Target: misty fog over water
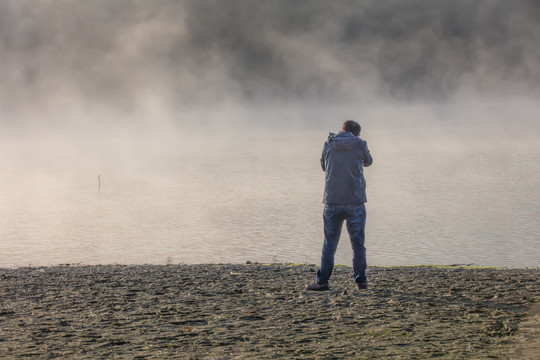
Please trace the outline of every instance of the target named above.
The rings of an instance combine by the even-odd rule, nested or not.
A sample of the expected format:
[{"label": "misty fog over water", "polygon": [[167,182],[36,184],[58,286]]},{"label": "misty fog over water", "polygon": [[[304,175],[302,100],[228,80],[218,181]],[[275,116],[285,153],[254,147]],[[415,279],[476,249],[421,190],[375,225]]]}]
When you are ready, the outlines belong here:
[{"label": "misty fog over water", "polygon": [[[0,171],[0,266],[39,265],[65,263],[126,263],[205,262],[284,261],[318,263],[322,244],[322,197],[324,177],[318,161],[328,132],[338,132],[344,119],[358,120],[375,160],[366,171],[368,190],[366,241],[369,264],[470,264],[505,266],[540,266],[540,123],[538,119],[540,91],[540,5],[533,1],[408,1],[382,3],[374,1],[158,1],[0,1]],[[350,265],[352,253],[345,231],[335,260]]]}]

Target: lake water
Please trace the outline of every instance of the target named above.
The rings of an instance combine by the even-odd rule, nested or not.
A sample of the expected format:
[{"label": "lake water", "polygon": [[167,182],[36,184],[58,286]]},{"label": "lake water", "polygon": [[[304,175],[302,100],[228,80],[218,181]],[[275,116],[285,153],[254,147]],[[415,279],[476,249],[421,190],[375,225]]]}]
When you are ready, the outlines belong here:
[{"label": "lake water", "polygon": [[[116,153],[102,155],[100,165],[83,163],[66,146],[62,156],[46,154],[47,145],[28,145],[26,161],[21,163],[15,154],[3,154],[4,183],[0,189],[0,267],[70,263],[97,264],[120,263],[242,263],[246,261],[319,263],[322,240],[322,204],[323,174],[318,161],[326,135],[324,131],[296,132],[285,134],[273,132],[241,135],[200,134],[200,141],[179,141],[175,150],[152,151],[150,143],[138,150],[126,149],[135,159]],[[443,136],[440,132],[417,134],[413,131],[378,129],[365,134],[374,158],[374,165],[366,170],[368,189],[366,243],[369,265],[427,264],[470,264],[518,267],[540,267],[540,146],[535,135],[506,138],[502,136],[464,137],[458,133]],[[352,255],[345,231],[336,256],[337,264],[350,264]],[[97,176],[100,172],[102,178],[99,192]]]}]

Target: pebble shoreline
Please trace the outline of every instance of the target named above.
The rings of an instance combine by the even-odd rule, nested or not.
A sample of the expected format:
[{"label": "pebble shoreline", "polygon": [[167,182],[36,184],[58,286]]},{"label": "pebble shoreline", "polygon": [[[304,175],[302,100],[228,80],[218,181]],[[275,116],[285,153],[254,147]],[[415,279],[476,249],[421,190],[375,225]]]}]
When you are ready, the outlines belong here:
[{"label": "pebble shoreline", "polygon": [[378,359],[382,358],[503,359],[525,359],[538,353],[536,312],[540,313],[540,270],[457,267],[372,267],[368,269],[369,290],[355,290],[350,267],[336,267],[328,292],[307,292],[304,285],[314,280],[316,267],[312,265],[274,264],[204,264],[200,265],[119,265],[28,267],[13,269],[0,269],[0,359],[39,358],[97,359],[104,358],[149,359]]}]

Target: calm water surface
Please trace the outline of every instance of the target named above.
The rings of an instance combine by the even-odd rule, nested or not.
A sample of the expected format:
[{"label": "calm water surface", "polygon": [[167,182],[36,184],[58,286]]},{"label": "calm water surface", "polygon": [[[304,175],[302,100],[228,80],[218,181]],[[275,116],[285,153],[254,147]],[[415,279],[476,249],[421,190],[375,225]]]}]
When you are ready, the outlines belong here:
[{"label": "calm water surface", "polygon": [[[101,264],[112,263],[187,263],[269,261],[318,263],[322,244],[322,200],[323,173],[318,165],[325,133],[318,132],[309,134],[269,135],[262,134],[235,138],[221,138],[160,156],[156,155],[126,167],[98,168],[54,160],[26,166],[3,160],[5,182],[0,190],[0,263],[2,267],[67,263]],[[540,267],[540,147],[534,138],[499,139],[464,139],[434,135],[418,137],[411,132],[397,135],[383,130],[366,135],[375,160],[374,165],[365,171],[368,183],[367,260],[371,265],[422,264],[469,264],[524,267]],[[345,231],[336,258],[338,264],[351,264],[351,251]],[[97,176],[100,171],[102,185],[99,193]]]}]

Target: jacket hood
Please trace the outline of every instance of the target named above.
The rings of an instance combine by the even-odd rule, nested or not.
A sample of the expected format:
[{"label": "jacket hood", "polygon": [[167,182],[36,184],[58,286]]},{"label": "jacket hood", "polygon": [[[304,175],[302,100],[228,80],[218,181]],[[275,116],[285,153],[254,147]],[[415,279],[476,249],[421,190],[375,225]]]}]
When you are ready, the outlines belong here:
[{"label": "jacket hood", "polygon": [[328,143],[334,150],[339,151],[347,151],[353,148],[358,145],[359,138],[352,134],[351,132],[344,131],[337,134],[331,133],[328,138]]}]

